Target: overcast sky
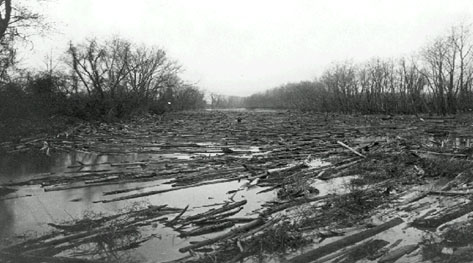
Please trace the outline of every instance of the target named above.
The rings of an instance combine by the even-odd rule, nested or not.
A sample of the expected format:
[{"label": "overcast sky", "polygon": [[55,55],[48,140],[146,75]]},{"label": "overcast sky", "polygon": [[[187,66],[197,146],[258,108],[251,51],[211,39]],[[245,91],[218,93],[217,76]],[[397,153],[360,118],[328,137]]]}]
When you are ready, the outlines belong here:
[{"label": "overcast sky", "polygon": [[55,29],[48,38],[35,42],[34,55],[24,58],[40,66],[45,53],[61,54],[66,50],[68,40],[79,41],[87,37],[103,37],[119,34],[136,42],[156,45],[165,49],[171,57],[184,66],[183,78],[211,92],[230,95],[247,95],[286,83],[313,79],[320,74],[333,62],[346,60],[363,61],[375,57],[396,57],[412,54],[436,36],[446,32],[451,26],[463,22],[470,22],[473,11],[473,0],[436,1],[432,0],[394,0],[390,1],[376,0],[349,0],[343,1],[299,0],[277,1],[242,0],[234,1],[216,0],[212,1],[192,0],[51,0],[43,7],[48,20],[55,23]]}]

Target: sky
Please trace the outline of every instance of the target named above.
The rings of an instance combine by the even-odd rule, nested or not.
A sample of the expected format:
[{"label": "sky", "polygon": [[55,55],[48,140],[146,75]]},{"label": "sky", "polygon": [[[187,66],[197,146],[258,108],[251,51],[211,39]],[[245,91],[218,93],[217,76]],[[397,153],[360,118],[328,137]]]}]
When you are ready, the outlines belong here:
[{"label": "sky", "polygon": [[46,54],[61,55],[67,48],[68,41],[78,42],[90,37],[105,38],[118,34],[137,43],[157,46],[166,50],[167,54],[183,66],[182,78],[210,92],[227,95],[245,96],[287,83],[314,79],[333,63],[344,61],[362,62],[375,57],[390,58],[412,55],[436,37],[446,33],[451,27],[460,23],[470,23],[473,13],[473,0],[451,0],[447,1],[431,0],[338,0],[289,0],[285,1],[249,0],[228,1],[223,0],[49,0],[41,5],[41,11],[54,28],[45,36],[33,38],[34,47],[23,53],[23,63],[41,68],[44,64]]}]

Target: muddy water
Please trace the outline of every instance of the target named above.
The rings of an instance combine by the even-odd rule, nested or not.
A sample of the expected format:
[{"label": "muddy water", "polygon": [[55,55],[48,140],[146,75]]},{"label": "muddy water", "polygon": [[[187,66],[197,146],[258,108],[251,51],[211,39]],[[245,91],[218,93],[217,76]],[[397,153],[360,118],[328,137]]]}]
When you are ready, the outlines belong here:
[{"label": "muddy water", "polygon": [[[216,205],[221,205],[225,202],[229,202],[231,197],[234,201],[245,200],[249,201],[235,217],[253,217],[262,204],[275,198],[275,192],[257,193],[264,189],[256,186],[248,187],[248,181],[244,180],[205,185],[129,200],[107,203],[93,203],[98,200],[107,199],[103,196],[103,192],[143,187],[147,187],[145,191],[167,189],[172,186],[166,183],[169,179],[149,182],[125,183],[46,192],[40,185],[34,185],[14,187],[17,191],[0,198],[0,245],[21,240],[20,236],[31,237],[39,235],[52,230],[47,223],[54,223],[58,224],[82,218],[87,213],[115,214],[121,210],[129,208],[137,204],[144,205],[161,205],[166,204],[171,207],[183,208],[189,204],[188,215],[205,211]],[[116,170],[127,168],[110,166],[111,163],[128,162],[134,162],[159,158],[188,159],[193,156],[180,154],[162,155],[137,154],[117,155],[99,155],[91,153],[56,153],[49,156],[42,154],[32,154],[0,156],[0,184],[4,184],[57,175],[74,176],[70,167],[80,163],[85,165],[80,171],[97,171],[105,169]],[[146,260],[155,260],[164,261],[171,260],[184,256],[176,250],[182,247],[188,245],[190,241],[202,240],[216,234],[184,239],[178,238],[178,233],[169,228],[159,227],[144,227],[145,234],[155,236],[133,252],[134,256]],[[138,193],[144,190],[136,190],[123,195]],[[258,152],[257,148],[245,149],[252,152]],[[237,190],[236,194],[227,192]]]}]

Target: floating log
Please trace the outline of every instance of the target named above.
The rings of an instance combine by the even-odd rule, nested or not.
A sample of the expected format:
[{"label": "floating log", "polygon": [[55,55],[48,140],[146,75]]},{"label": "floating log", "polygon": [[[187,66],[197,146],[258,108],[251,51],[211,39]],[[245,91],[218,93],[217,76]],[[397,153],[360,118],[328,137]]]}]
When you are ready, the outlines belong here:
[{"label": "floating log", "polygon": [[403,246],[391,252],[380,258],[378,262],[381,263],[395,262],[398,259],[407,254],[409,254],[411,253],[419,247],[419,244],[411,244],[413,245],[409,245]]},{"label": "floating log", "polygon": [[179,190],[195,187],[205,185],[221,183],[239,180],[246,177],[233,177],[235,178],[223,179],[216,180],[210,181],[206,181],[190,185],[183,186],[166,189],[160,190],[151,191],[142,193],[133,194],[116,198],[112,199],[104,200],[94,201],[94,203],[106,203],[120,201],[137,198],[164,193]]},{"label": "floating log", "polygon": [[276,218],[272,219],[262,225],[247,232],[243,234],[238,236],[238,240],[242,240],[255,234],[256,234],[261,231],[274,225],[280,221],[280,218]]},{"label": "floating log", "polygon": [[433,195],[450,196],[456,196],[461,195],[459,196],[469,195],[473,195],[473,191],[430,191],[429,194]]},{"label": "floating log", "polygon": [[180,252],[183,253],[194,249],[213,244],[220,241],[230,238],[233,236],[237,235],[239,233],[245,232],[260,225],[264,223],[264,222],[263,218],[259,218],[251,222],[242,226],[233,228],[228,232],[213,238],[208,239],[188,246],[179,249]]},{"label": "floating log", "polygon": [[430,155],[443,156],[453,158],[466,158],[469,156],[465,154],[446,153],[441,152],[423,151],[416,151],[417,154],[423,154]]},{"label": "floating log", "polygon": [[247,200],[243,200],[241,201],[225,205],[220,208],[216,209],[212,209],[204,213],[199,214],[187,217],[186,219],[185,217],[185,221],[192,221],[206,217],[222,213],[223,212],[228,211],[241,206],[245,205],[247,202]]},{"label": "floating log", "polygon": [[469,213],[473,211],[473,202],[471,202],[466,204],[459,207],[453,211],[440,216],[435,218],[427,218],[417,219],[412,222],[411,225],[419,229],[433,230],[443,224],[453,220]]},{"label": "floating log", "polygon": [[326,256],[326,257],[321,258],[313,263],[319,263],[328,262],[333,259],[338,258],[337,260],[334,260],[334,262],[338,262],[347,263],[355,262],[372,254],[381,249],[385,247],[385,246],[390,243],[384,240],[377,239],[373,240],[370,240],[354,246],[345,250],[340,251]]},{"label": "floating log", "polygon": [[0,201],[15,199],[23,198],[28,197],[32,197],[32,195],[31,194],[28,194],[24,195],[19,195],[15,196],[7,197],[0,198]]},{"label": "floating log", "polygon": [[357,155],[363,158],[366,158],[366,156],[360,153],[351,147],[347,145],[340,141],[337,141],[338,144],[346,148]]},{"label": "floating log", "polygon": [[118,232],[123,233],[127,231],[134,230],[138,226],[144,225],[148,224],[157,218],[172,213],[176,213],[181,209],[171,208],[166,208],[166,204],[159,206],[151,206],[142,210],[126,212],[121,214],[114,215],[92,220],[85,220],[79,221],[75,224],[67,225],[58,225],[50,223],[51,226],[62,230],[65,232],[54,232],[39,239],[31,240],[35,242],[28,241],[5,248],[4,251],[12,252],[23,251],[30,251],[42,250],[60,245],[66,243],[72,242],[75,244],[79,244],[79,243],[107,233],[111,229],[105,223],[123,216],[127,216],[130,220],[123,221],[119,220]]},{"label": "floating log", "polygon": [[238,209],[236,209],[233,211],[230,210],[229,212],[216,214],[195,220],[190,221],[189,223],[190,223],[198,225],[203,225],[208,224],[208,222],[221,220],[227,217],[229,217],[236,214],[240,212],[243,208],[241,205]]},{"label": "floating log", "polygon": [[240,218],[225,218],[213,220],[210,220],[209,223],[215,224],[225,222],[232,222],[236,224],[247,223],[255,220],[257,218],[253,217],[245,218],[246,217],[242,217]]},{"label": "floating log", "polygon": [[446,184],[442,187],[441,187],[440,191],[447,191],[449,190],[456,185],[457,185],[470,180],[470,173],[466,172],[469,170],[467,170],[460,173],[452,180],[451,180]]},{"label": "floating log", "polygon": [[181,233],[180,237],[193,236],[197,236],[210,233],[221,231],[227,228],[234,226],[234,223],[229,221],[225,222],[224,222],[199,228],[190,231],[182,232]]},{"label": "floating log", "polygon": [[327,195],[325,196],[321,196],[310,198],[306,198],[304,197],[292,200],[292,201],[273,207],[271,207],[262,212],[262,216],[268,216],[272,214],[277,212],[282,211],[291,207],[297,206],[306,203],[318,201],[322,200],[327,199],[334,196],[335,195]]},{"label": "floating log", "polygon": [[404,222],[401,218],[395,218],[385,223],[364,231],[350,236],[348,236],[336,241],[305,253],[288,260],[288,263],[304,263],[316,260],[324,256],[334,252],[340,249],[354,244],[398,225]]},{"label": "floating log", "polygon": [[372,254],[367,257],[367,259],[374,261],[376,259],[383,256],[390,250],[394,248],[399,245],[402,241],[402,239],[398,239],[387,247],[384,247]]},{"label": "floating log", "polygon": [[167,225],[172,225],[176,223],[182,215],[186,212],[189,207],[189,205],[187,205],[178,215],[167,223]]}]

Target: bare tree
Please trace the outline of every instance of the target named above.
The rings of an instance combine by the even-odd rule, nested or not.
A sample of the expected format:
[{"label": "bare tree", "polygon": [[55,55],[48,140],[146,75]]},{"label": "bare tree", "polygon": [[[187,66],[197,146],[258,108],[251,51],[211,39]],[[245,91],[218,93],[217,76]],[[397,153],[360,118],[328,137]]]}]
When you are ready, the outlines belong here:
[{"label": "bare tree", "polygon": [[96,40],[89,40],[87,43],[80,46],[74,46],[71,42],[68,52],[71,56],[71,64],[74,71],[78,76],[89,95],[99,94],[99,99],[103,101],[105,97],[104,88],[104,77],[108,69],[106,69],[104,61],[107,53],[105,49],[101,46],[99,46]]},{"label": "bare tree", "polygon": [[150,48],[143,46],[134,49],[130,57],[127,66],[128,73],[126,77],[126,83],[133,92],[147,99],[159,96],[167,87],[178,86],[180,81],[176,77],[181,68],[176,62],[168,59],[164,50],[156,48]]},{"label": "bare tree", "polygon": [[78,90],[84,90],[99,106],[102,115],[106,110],[113,114],[120,111],[124,107],[123,103],[132,103],[143,106],[157,102],[166,103],[173,100],[175,94],[174,90],[183,84],[178,75],[181,67],[174,61],[170,60],[162,49],[143,46],[137,47],[130,42],[119,38],[114,38],[108,41],[89,40],[79,45],[70,44],[68,52],[70,59],[69,64],[76,78],[80,80],[81,86]]},{"label": "bare tree", "polygon": [[457,89],[459,97],[458,99],[460,106],[463,110],[467,110],[468,106],[472,101],[471,95],[471,91],[468,87],[468,83],[471,83],[471,79],[472,75],[471,65],[473,58],[473,44],[471,41],[471,34],[470,27],[463,24],[452,28],[450,39],[453,45],[456,50],[458,55],[459,73],[457,81],[458,89]]},{"label": "bare tree", "polygon": [[21,4],[21,1],[12,2],[11,0],[0,0],[0,80],[4,82],[9,79],[8,72],[16,63],[16,50],[14,46],[16,39],[27,40],[30,35],[48,28],[48,25],[43,17],[29,8]]},{"label": "bare tree", "polygon": [[4,12],[0,13],[0,39],[3,39],[7,30],[8,26],[9,27],[11,16],[12,11],[11,0],[0,0],[0,6],[3,10],[2,11]]},{"label": "bare tree", "polygon": [[438,38],[429,46],[422,52],[422,57],[425,63],[425,70],[419,71],[423,73],[427,80],[432,93],[436,101],[435,105],[437,113],[446,114],[447,110],[445,96],[445,78],[446,80],[445,71],[445,65],[447,57],[448,51],[448,44],[443,38]]}]

